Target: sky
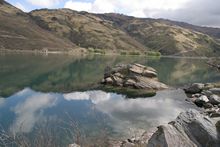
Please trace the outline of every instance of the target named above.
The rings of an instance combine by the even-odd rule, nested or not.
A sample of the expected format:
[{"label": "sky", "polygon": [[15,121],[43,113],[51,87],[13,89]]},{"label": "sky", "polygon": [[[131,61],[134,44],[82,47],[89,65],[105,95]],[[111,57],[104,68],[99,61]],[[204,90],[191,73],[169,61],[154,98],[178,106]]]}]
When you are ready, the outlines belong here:
[{"label": "sky", "polygon": [[196,25],[216,27],[220,27],[220,0],[5,0],[13,5],[21,9],[26,12],[28,12],[34,9],[47,8],[68,8],[79,11],[86,11],[94,13],[110,13],[110,12],[123,14],[131,16],[140,17],[161,18],[170,19],[172,20],[181,21],[189,23]]}]

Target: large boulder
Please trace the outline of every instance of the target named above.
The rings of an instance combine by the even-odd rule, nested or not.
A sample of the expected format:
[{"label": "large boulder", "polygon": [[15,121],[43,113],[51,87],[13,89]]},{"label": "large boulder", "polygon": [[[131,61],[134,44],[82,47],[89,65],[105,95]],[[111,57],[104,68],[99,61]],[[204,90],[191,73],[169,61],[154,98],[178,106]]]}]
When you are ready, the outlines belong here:
[{"label": "large boulder", "polygon": [[219,125],[215,125],[214,121],[208,117],[195,110],[189,110],[189,111],[181,113],[177,118],[176,120],[166,125],[161,125],[163,126],[158,127],[158,129],[152,136],[148,142],[148,143],[147,147],[219,147],[220,143],[220,140],[218,132],[216,127],[218,126],[219,128]]},{"label": "large boulder", "polygon": [[156,70],[151,67],[148,67],[140,64],[134,63],[136,64],[119,64],[112,68],[111,67],[107,67],[105,70],[104,79],[102,80],[102,84],[107,85],[111,85],[111,86],[128,88],[137,89],[155,90],[159,90],[168,88],[168,86],[158,81]]}]

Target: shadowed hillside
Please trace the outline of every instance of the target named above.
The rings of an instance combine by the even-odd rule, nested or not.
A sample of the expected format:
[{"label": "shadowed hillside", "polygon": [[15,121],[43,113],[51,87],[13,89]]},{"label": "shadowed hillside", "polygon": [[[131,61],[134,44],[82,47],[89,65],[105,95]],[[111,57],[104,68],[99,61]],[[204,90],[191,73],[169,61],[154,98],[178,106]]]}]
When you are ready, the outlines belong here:
[{"label": "shadowed hillside", "polygon": [[73,43],[68,40],[62,39],[43,29],[37,25],[35,23],[29,16],[29,15],[16,8],[8,3],[1,0],[0,3],[0,47],[1,49],[20,50],[43,50],[41,49],[46,48],[49,50],[68,50],[72,49],[76,47]]}]

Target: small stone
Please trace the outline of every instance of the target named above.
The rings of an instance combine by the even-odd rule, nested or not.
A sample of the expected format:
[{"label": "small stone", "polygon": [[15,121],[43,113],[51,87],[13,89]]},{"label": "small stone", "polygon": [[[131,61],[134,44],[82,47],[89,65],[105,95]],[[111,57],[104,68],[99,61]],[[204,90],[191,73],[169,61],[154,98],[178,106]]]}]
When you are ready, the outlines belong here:
[{"label": "small stone", "polygon": [[129,86],[133,87],[135,84],[136,83],[135,80],[129,79],[124,83],[125,88],[126,87],[130,87]]},{"label": "small stone", "polygon": [[211,83],[207,83],[203,86],[205,86],[205,89],[210,89],[215,87],[215,85]]},{"label": "small stone", "polygon": [[218,132],[220,132],[220,119],[215,125]]},{"label": "small stone", "polygon": [[203,107],[205,103],[206,103],[210,100],[205,96],[204,95],[200,97],[195,100],[194,103],[199,107]]},{"label": "small stone", "polygon": [[157,77],[157,73],[149,70],[144,70],[142,74],[143,76],[153,78],[153,77]]},{"label": "small stone", "polygon": [[195,83],[193,84],[189,87],[185,89],[184,89],[186,93],[191,93],[192,94],[199,93],[203,90],[204,86],[204,84],[200,83]]},{"label": "small stone", "polygon": [[207,95],[205,96],[210,97],[213,93],[211,91],[207,90],[205,91],[204,91],[200,94]]},{"label": "small stone", "polygon": [[213,105],[210,103],[207,103],[203,104],[203,106],[205,109],[212,108],[213,108]]},{"label": "small stone", "polygon": [[210,103],[214,105],[216,105],[220,104],[220,97],[217,95],[214,94],[210,96],[209,99]]},{"label": "small stone", "polygon": [[111,77],[109,77],[105,79],[105,82],[108,84],[113,84],[113,81]]},{"label": "small stone", "polygon": [[197,94],[193,94],[192,97],[194,97],[198,98],[202,95],[198,93]]},{"label": "small stone", "polygon": [[207,96],[203,95],[198,98],[198,99],[205,102],[205,103],[209,102],[209,100]]},{"label": "small stone", "polygon": [[220,88],[213,88],[208,90],[210,91],[214,94],[220,94]]},{"label": "small stone", "polygon": [[214,112],[210,114],[210,117],[213,117],[211,118],[216,117],[220,117],[220,112]]}]

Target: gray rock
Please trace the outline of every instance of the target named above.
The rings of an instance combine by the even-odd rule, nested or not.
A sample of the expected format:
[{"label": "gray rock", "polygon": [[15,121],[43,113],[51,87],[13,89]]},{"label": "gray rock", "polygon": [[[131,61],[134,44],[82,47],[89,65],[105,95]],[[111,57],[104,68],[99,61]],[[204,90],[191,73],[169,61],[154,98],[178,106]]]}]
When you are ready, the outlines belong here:
[{"label": "gray rock", "polygon": [[186,93],[191,93],[192,94],[199,93],[203,90],[204,86],[204,84],[200,83],[195,83],[193,84],[187,88],[185,89],[184,89]]},{"label": "gray rock", "polygon": [[203,86],[206,86],[203,88],[207,89],[210,89],[215,87],[215,85],[211,83],[207,83]]},{"label": "gray rock", "polygon": [[199,94],[201,93],[195,93],[197,94],[193,94],[192,97],[194,97],[198,98],[203,95]]},{"label": "gray rock", "polygon": [[218,132],[220,132],[220,120],[218,121],[217,122],[215,125]]},{"label": "gray rock", "polygon": [[210,103],[214,105],[216,105],[220,104],[220,97],[217,95],[211,95],[209,98]]},{"label": "gray rock", "polygon": [[188,111],[180,114],[175,121],[170,123],[167,125],[160,126],[150,139],[148,143],[147,147],[219,147],[220,141],[216,127],[213,121],[209,118],[199,113],[198,111],[194,110],[190,110]]},{"label": "gray rock", "polygon": [[200,94],[206,95],[208,97],[212,95],[213,93],[211,91],[207,90],[205,91],[204,91]]},{"label": "gray rock", "polygon": [[203,107],[205,103],[209,102],[209,98],[208,100],[207,96],[203,95],[201,96],[194,101],[195,104],[199,107]]},{"label": "gray rock", "polygon": [[203,106],[205,109],[212,108],[213,108],[213,105],[210,103],[207,103],[203,104]]},{"label": "gray rock", "polygon": [[220,88],[213,88],[208,90],[210,91],[214,94],[220,94]]},{"label": "gray rock", "polygon": [[210,116],[211,117],[220,117],[220,112],[213,112],[215,113],[211,113]]}]

